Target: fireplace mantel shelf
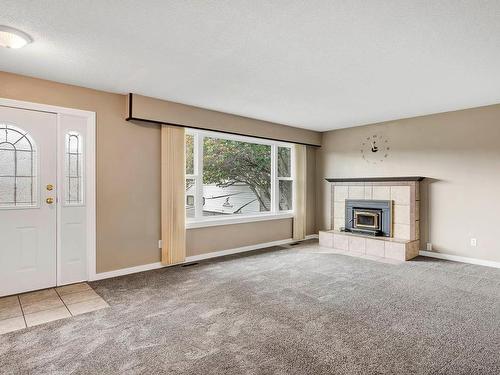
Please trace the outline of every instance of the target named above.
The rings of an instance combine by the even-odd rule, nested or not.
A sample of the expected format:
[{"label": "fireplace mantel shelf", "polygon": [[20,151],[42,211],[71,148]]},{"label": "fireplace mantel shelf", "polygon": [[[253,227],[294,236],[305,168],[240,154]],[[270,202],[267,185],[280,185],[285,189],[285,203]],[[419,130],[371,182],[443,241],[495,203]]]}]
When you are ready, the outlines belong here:
[{"label": "fireplace mantel shelf", "polygon": [[388,182],[395,181],[399,182],[406,181],[421,181],[426,177],[418,176],[410,176],[408,177],[369,177],[347,178],[326,178],[327,181],[332,182]]}]

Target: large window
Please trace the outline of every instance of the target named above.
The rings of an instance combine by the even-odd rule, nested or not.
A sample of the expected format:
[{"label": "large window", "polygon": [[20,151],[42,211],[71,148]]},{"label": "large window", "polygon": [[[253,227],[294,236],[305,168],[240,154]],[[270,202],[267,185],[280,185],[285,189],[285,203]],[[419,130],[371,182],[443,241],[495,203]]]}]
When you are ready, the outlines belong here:
[{"label": "large window", "polygon": [[187,130],[186,137],[186,213],[188,221],[197,221],[218,220],[223,218],[250,217],[261,215],[290,214],[293,209],[293,148],[291,144],[195,130]]}]

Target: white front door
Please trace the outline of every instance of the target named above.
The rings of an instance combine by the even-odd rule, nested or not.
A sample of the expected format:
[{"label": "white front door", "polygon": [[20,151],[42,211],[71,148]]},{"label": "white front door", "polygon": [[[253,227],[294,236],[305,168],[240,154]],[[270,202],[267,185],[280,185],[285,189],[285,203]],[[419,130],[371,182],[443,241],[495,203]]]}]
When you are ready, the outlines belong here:
[{"label": "white front door", "polygon": [[55,286],[57,281],[56,252],[57,235],[56,237],[57,219],[56,199],[57,179],[57,114],[0,106],[0,296]]}]

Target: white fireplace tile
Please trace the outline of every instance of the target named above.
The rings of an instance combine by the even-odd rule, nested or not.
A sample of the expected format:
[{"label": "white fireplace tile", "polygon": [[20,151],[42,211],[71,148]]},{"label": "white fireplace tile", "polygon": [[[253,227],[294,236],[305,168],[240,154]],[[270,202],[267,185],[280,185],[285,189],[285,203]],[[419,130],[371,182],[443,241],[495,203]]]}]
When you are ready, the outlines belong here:
[{"label": "white fireplace tile", "polygon": [[390,190],[390,186],[373,186],[372,195],[372,199],[377,200],[391,200],[390,195],[391,197]]},{"label": "white fireplace tile", "polygon": [[334,201],[337,202],[344,202],[348,197],[348,186],[335,186],[334,191]]},{"label": "white fireplace tile", "polygon": [[396,205],[409,205],[410,203],[410,187],[408,186],[392,186],[390,187],[391,195],[390,199],[392,199]]},{"label": "white fireplace tile", "polygon": [[338,231],[341,228],[345,226],[345,219],[343,218],[334,218],[334,225],[333,229]]},{"label": "white fireplace tile", "polygon": [[334,202],[334,217],[336,218],[340,218],[344,219],[345,217],[345,201],[341,202]]},{"label": "white fireplace tile", "polygon": [[369,255],[379,257],[384,257],[384,252],[385,246],[384,241],[375,239],[366,239],[366,254]]},{"label": "white fireplace tile", "polygon": [[334,234],[333,239],[333,246],[334,248],[339,250],[348,251],[349,247],[349,237],[345,235],[339,234]]},{"label": "white fireplace tile", "polygon": [[364,199],[365,194],[364,189],[366,187],[362,186],[351,186],[353,185],[349,186],[349,199]]},{"label": "white fireplace tile", "polygon": [[319,244],[322,248],[323,247],[333,248],[333,238],[334,234],[330,232],[320,231],[319,234]]},{"label": "white fireplace tile", "polygon": [[421,202],[417,201],[415,207],[415,220],[420,220],[420,203]]},{"label": "white fireplace tile", "polygon": [[385,257],[388,258],[402,261],[406,260],[406,247],[404,243],[390,242],[386,242],[385,245]]},{"label": "white fireplace tile", "polygon": [[365,186],[364,189],[364,199],[373,199],[372,196],[372,190],[373,186]]},{"label": "white fireplace tile", "polygon": [[366,239],[361,237],[349,237],[349,246],[348,251],[358,253],[365,254],[366,252]]},{"label": "white fireplace tile", "polygon": [[420,222],[418,219],[415,223],[415,239],[418,240],[420,239]]},{"label": "white fireplace tile", "polygon": [[409,225],[410,223],[410,206],[408,205],[394,205],[394,216],[393,220],[394,224],[405,224]]},{"label": "white fireplace tile", "polygon": [[394,224],[394,230],[393,237],[398,239],[402,239],[409,240],[410,238],[410,225],[406,224]]}]

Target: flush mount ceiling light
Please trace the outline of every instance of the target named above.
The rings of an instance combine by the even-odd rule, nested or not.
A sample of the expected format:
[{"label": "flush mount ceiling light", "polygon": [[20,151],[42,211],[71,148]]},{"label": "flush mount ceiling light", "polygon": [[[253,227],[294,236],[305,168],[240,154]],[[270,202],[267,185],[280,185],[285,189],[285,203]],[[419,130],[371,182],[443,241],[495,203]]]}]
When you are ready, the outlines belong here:
[{"label": "flush mount ceiling light", "polygon": [[19,30],[6,26],[0,25],[0,46],[8,48],[16,49],[21,48],[28,44],[32,42],[32,38],[27,34]]}]

